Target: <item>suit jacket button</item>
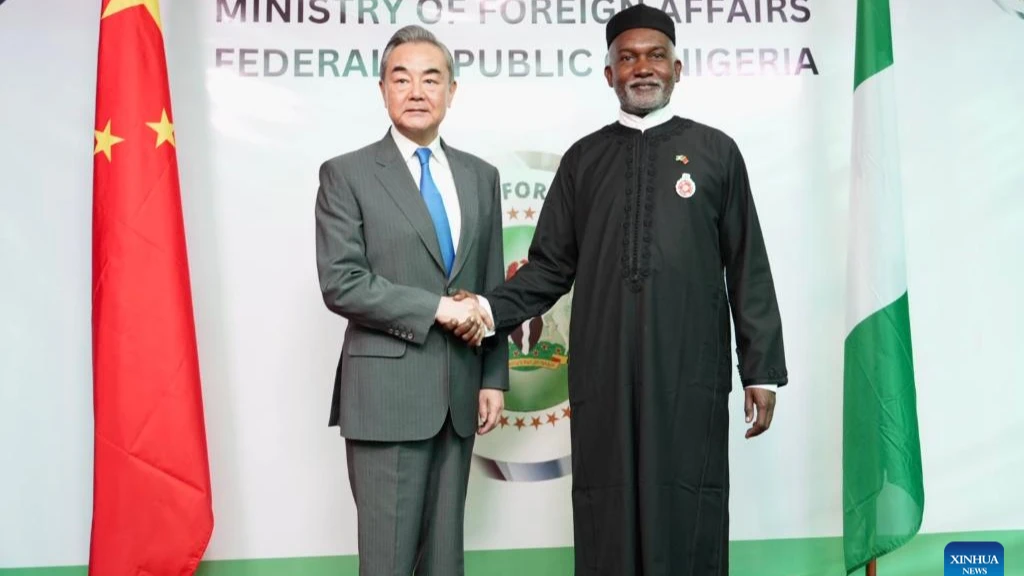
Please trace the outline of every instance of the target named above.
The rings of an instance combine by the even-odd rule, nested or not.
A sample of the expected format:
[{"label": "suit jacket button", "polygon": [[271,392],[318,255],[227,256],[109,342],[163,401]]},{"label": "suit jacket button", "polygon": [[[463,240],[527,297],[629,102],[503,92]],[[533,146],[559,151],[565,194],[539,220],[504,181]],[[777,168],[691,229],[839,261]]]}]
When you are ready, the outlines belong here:
[{"label": "suit jacket button", "polygon": [[450,296],[454,296],[457,291],[454,287],[449,287],[447,290],[447,295]]}]

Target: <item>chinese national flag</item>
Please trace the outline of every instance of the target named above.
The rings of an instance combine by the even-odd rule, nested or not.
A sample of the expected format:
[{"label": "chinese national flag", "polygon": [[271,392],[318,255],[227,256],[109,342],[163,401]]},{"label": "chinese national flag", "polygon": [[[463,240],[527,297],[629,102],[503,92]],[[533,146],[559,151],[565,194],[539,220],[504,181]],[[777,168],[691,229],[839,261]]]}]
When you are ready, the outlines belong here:
[{"label": "chinese national flag", "polygon": [[93,355],[95,436],[93,513],[89,576],[174,576],[194,574],[209,541],[213,525],[210,480],[190,284],[176,158],[176,147],[158,0],[103,0],[101,9],[95,123],[93,233]]}]

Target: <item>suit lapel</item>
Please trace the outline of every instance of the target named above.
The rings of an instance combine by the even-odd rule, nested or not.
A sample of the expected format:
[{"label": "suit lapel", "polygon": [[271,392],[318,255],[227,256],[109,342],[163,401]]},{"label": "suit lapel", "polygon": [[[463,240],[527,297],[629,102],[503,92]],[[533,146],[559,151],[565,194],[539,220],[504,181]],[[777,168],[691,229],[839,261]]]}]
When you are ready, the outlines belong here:
[{"label": "suit lapel", "polygon": [[442,144],[451,169],[460,206],[461,216],[461,227],[459,244],[456,250],[456,256],[450,277],[454,279],[466,262],[473,248],[477,234],[479,200],[478,180],[475,173],[461,158],[458,153],[447,146],[442,139]]},{"label": "suit lapel", "polygon": [[377,178],[419,235],[436,263],[443,271],[444,267],[437,238],[432,219],[421,196],[418,184],[413,180],[405,161],[401,156],[396,145],[390,135],[386,135],[378,144],[377,161],[379,167]]}]

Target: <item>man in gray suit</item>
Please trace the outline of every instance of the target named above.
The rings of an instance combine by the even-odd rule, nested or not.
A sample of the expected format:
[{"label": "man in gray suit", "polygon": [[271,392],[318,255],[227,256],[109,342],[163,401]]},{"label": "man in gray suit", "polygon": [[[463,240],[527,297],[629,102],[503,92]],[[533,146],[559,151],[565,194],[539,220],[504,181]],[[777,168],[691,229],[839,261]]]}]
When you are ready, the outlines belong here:
[{"label": "man in gray suit", "polygon": [[[399,30],[389,41],[382,56],[380,88],[392,125],[382,140],[323,163],[316,205],[316,246],[319,280],[326,307],[349,320],[335,379],[330,421],[346,439],[349,479],[358,514],[360,576],[463,575],[463,521],[474,435],[492,430],[503,408],[503,391],[508,389],[507,346],[480,344],[486,328],[480,306],[472,300],[457,302],[450,297],[460,289],[485,293],[503,282],[503,257],[498,170],[487,162],[451,147],[437,135],[456,89],[452,57],[448,49],[423,27],[411,26]],[[442,327],[448,321],[476,323],[469,347]]]}]

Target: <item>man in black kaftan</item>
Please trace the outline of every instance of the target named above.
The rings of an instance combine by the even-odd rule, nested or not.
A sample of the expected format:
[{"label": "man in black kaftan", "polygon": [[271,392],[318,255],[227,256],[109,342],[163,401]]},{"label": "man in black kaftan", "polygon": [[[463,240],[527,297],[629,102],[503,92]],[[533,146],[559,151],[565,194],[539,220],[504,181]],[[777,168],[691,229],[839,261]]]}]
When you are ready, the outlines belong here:
[{"label": "man in black kaftan", "polygon": [[577,141],[564,155],[543,205],[526,264],[507,283],[484,296],[499,335],[546,311],[574,285],[569,343],[569,374],[576,576],[726,576],[728,572],[728,395],[732,386],[730,310],[735,323],[740,374],[749,406],[758,405],[757,419],[747,437],[757,435],[769,426],[776,392],[759,388],[787,384],[781,322],[770,268],[744,162],[736,143],[721,131],[672,114],[667,104],[681,65],[673,56],[674,24],[663,12],[639,4],[618,14],[607,26],[612,59],[606,73],[622,104],[619,121]]}]

